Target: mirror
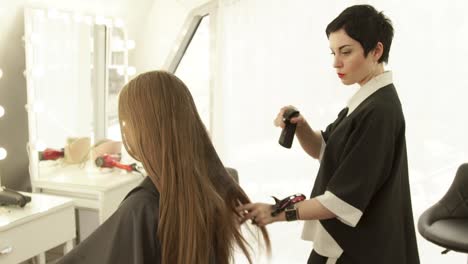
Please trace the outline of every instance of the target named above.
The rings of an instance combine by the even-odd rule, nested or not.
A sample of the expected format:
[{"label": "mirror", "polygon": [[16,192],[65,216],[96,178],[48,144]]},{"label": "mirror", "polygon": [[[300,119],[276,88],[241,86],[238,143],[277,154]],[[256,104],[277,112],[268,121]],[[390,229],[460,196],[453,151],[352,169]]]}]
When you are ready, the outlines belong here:
[{"label": "mirror", "polygon": [[128,81],[128,76],[135,74],[135,68],[131,67],[125,67],[128,63],[127,59],[128,57],[128,50],[134,48],[135,44],[133,41],[126,41],[125,31],[121,28],[109,28],[110,43],[109,52],[109,56],[110,60],[107,68],[108,84],[106,111],[107,120],[106,118],[107,137],[112,140],[121,141],[121,137],[120,128],[118,120],[118,94],[123,87]]},{"label": "mirror", "polygon": [[[24,38],[26,55],[27,104],[29,127],[30,172],[34,190],[34,181],[49,175],[51,166],[43,166],[45,162],[39,162],[39,156],[44,149],[48,148],[68,153],[66,146],[79,141],[83,153],[89,151],[89,146],[106,137],[120,142],[120,133],[118,129],[117,96],[121,88],[128,80],[128,75],[135,72],[134,68],[128,68],[128,50],[135,43],[127,41],[122,21],[98,16],[83,15],[70,12],[27,8],[25,12],[25,34]],[[78,164],[82,166],[87,161],[82,157],[74,157],[70,164]],[[70,153],[65,159],[72,157]]]},{"label": "mirror", "polygon": [[211,125],[212,116],[211,118],[211,98],[212,98],[210,86],[211,73],[210,68],[210,16],[208,15],[202,17],[192,34],[190,43],[188,45],[174,74],[179,77],[188,87],[192,95],[201,118],[209,132],[212,130]]},{"label": "mirror", "polygon": [[163,68],[168,71],[173,73],[182,79],[186,83],[192,94],[199,113],[219,154],[222,156],[225,148],[225,116],[221,113],[224,113],[225,101],[228,95],[224,93],[224,89],[220,84],[223,68],[220,63],[222,57],[218,42],[222,38],[218,29],[220,23],[218,23],[218,1],[208,1],[192,10],[188,15],[175,41],[172,49],[169,53],[165,61]]},{"label": "mirror", "polygon": [[106,44],[98,39],[106,27],[102,25],[95,25],[89,20],[79,23],[74,20],[71,14],[52,10],[32,9],[25,11],[25,39],[28,94],[28,110],[35,113],[35,140],[37,144],[54,148],[62,148],[66,141],[66,137],[77,136],[94,137],[94,99],[93,92],[98,85],[96,82],[98,74],[95,59],[106,54],[99,54],[103,49],[95,46]]}]

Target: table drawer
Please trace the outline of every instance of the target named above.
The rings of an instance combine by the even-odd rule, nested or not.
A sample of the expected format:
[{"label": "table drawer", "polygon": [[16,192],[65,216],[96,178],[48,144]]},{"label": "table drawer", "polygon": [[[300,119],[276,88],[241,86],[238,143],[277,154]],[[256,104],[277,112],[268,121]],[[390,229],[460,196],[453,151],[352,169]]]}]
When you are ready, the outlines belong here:
[{"label": "table drawer", "polygon": [[71,205],[41,216],[30,221],[24,222],[9,229],[5,229],[0,232],[0,263],[5,264],[16,264],[26,260],[57,246],[75,238],[75,222],[74,207]]}]

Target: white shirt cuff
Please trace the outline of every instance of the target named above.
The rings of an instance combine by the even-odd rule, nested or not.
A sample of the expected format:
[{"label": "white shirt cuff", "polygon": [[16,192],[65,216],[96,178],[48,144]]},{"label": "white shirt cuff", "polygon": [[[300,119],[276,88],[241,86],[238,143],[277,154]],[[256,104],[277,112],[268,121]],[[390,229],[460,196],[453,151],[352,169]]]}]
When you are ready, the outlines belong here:
[{"label": "white shirt cuff", "polygon": [[339,198],[332,193],[327,190],[324,194],[316,197],[319,202],[325,207],[336,215],[338,220],[349,226],[354,227],[357,225],[360,219],[363,214],[363,212]]},{"label": "white shirt cuff", "polygon": [[319,255],[327,257],[335,260],[339,258],[343,252],[343,250],[334,239],[326,230],[321,224],[319,220],[308,220],[304,222],[302,235],[302,239],[305,240],[313,241],[313,245],[314,249]]}]

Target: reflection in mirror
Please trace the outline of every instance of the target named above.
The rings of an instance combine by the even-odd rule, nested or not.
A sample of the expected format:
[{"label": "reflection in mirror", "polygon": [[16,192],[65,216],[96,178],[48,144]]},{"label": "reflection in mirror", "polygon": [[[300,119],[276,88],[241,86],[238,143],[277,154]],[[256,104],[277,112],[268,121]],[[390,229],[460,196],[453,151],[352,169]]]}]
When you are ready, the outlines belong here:
[{"label": "reflection in mirror", "polygon": [[105,30],[104,26],[90,23],[89,17],[78,23],[76,18],[70,14],[51,10],[47,11],[39,9],[30,9],[25,11],[25,20],[26,32],[25,39],[28,92],[33,91],[31,101],[28,101],[28,106],[35,114],[35,130],[36,142],[43,146],[57,148],[63,147],[67,137],[85,136],[93,138],[94,131],[93,122],[93,93],[96,77],[94,61],[96,56],[103,56],[103,54],[96,54],[94,50],[100,50],[95,45],[106,44],[95,39],[99,32]]},{"label": "reflection in mirror", "polygon": [[[29,131],[30,171],[33,181],[39,178],[47,178],[57,170],[57,165],[76,164],[80,167],[91,167],[94,172],[94,168],[94,156],[103,148],[120,154],[120,147],[114,151],[114,146],[121,146],[118,142],[95,146],[107,137],[108,124],[118,126],[116,101],[118,92],[128,79],[129,70],[127,66],[128,47],[135,45],[126,41],[123,28],[112,26],[113,19],[88,16],[54,10],[25,9],[25,22],[26,76],[27,84]],[[63,162],[50,164],[49,160],[55,160],[61,157]],[[114,139],[120,141],[120,136]]]},{"label": "reflection in mirror", "polygon": [[120,128],[118,120],[118,94],[123,87],[128,81],[128,76],[134,74],[135,72],[134,68],[130,67],[127,68],[128,62],[128,49],[134,48],[134,41],[126,41],[125,31],[121,28],[109,28],[110,34],[110,45],[108,53],[110,59],[108,67],[108,86],[106,110],[106,114],[107,118],[106,122],[107,132],[107,137],[112,140],[121,141],[121,137]]},{"label": "reflection in mirror", "polygon": [[210,16],[207,15],[202,18],[193,34],[192,38],[176,70],[175,75],[179,77],[187,86],[192,94],[200,116],[206,127],[210,131],[212,130],[211,125],[211,100],[212,96],[210,86],[210,21]]}]

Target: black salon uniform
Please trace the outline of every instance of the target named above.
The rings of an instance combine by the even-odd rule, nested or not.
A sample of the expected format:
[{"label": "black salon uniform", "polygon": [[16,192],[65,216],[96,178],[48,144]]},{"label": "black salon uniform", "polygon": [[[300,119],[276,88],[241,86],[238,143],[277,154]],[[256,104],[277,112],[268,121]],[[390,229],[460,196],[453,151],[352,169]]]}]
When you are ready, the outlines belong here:
[{"label": "black salon uniform", "polygon": [[[370,87],[371,91],[350,112],[348,107],[340,112],[337,119],[321,133],[326,146],[310,198],[317,197],[322,204],[337,215],[337,218],[319,221],[311,232],[315,245],[308,262],[314,264],[344,263],[349,264],[388,264],[419,264],[410,194],[405,135],[405,122],[400,102],[395,88],[391,81],[391,72],[386,72],[368,84],[376,86],[383,81],[378,78],[388,80],[383,87]],[[304,233],[310,227],[305,227]]]},{"label": "black salon uniform", "polygon": [[126,264],[156,264],[161,263],[161,253],[160,244],[157,237],[157,231],[159,216],[159,194],[149,177],[146,177],[141,184],[130,192],[113,215],[108,218],[99,228],[66,255],[58,261],[58,264],[115,264],[119,263]]}]

